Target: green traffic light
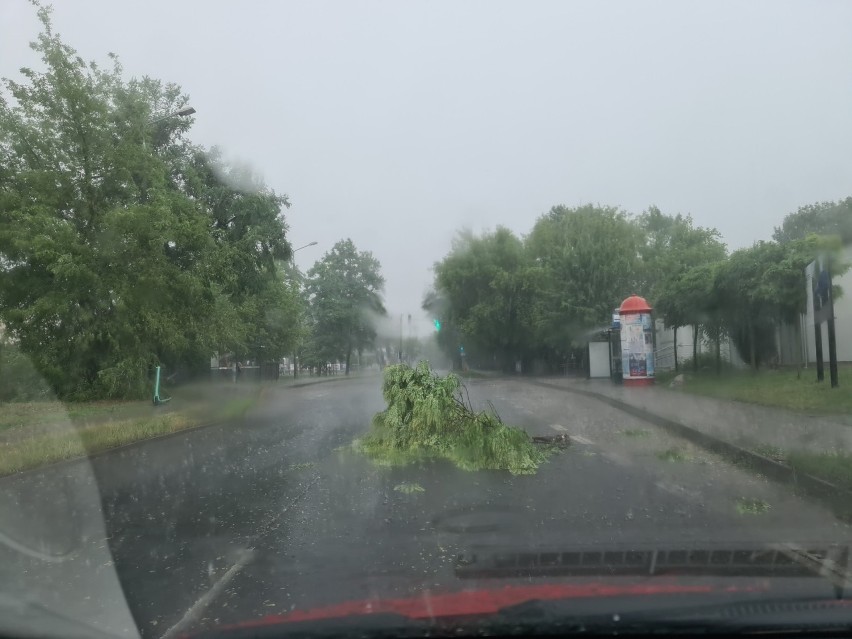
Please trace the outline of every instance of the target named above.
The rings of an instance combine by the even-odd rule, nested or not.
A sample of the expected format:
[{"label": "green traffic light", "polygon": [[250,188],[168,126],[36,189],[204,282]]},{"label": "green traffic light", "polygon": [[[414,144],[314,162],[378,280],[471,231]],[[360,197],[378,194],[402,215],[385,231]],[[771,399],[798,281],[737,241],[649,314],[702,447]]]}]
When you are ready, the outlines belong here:
[{"label": "green traffic light", "polygon": [[441,323],[439,319],[434,319],[434,324],[436,331],[440,331],[441,329]]}]

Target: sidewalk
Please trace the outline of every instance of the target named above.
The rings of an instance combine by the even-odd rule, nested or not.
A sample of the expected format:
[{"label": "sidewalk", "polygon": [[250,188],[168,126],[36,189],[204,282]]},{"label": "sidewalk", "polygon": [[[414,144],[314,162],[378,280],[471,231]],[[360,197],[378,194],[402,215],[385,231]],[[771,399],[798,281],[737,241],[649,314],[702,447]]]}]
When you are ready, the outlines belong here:
[{"label": "sidewalk", "polygon": [[771,457],[792,451],[818,453],[852,452],[852,427],[830,417],[800,414],[780,409],[734,401],[716,399],[658,387],[626,387],[614,384],[609,380],[588,380],[559,377],[555,378],[540,378],[542,382],[577,392],[617,401],[743,449]]}]

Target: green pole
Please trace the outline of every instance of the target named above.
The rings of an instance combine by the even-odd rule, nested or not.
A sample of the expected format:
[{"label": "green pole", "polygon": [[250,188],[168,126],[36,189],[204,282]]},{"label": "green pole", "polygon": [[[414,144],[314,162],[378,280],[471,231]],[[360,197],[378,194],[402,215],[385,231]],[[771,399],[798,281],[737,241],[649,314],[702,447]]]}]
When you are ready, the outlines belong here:
[{"label": "green pole", "polygon": [[153,399],[153,405],[158,406],[168,402],[172,398],[160,398],[160,380],[161,366],[156,366],[155,383]]},{"label": "green pole", "polygon": [[153,402],[155,406],[159,405],[160,401],[159,393],[160,381],[160,376],[161,366],[156,366],[155,383],[153,399]]}]

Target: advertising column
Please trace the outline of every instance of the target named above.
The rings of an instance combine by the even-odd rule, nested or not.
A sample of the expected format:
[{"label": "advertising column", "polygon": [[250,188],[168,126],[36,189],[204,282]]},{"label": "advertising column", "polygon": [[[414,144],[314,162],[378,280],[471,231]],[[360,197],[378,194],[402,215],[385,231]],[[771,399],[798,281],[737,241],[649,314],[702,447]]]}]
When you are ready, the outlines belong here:
[{"label": "advertising column", "polygon": [[620,307],[622,363],[622,377],[625,385],[648,385],[653,383],[655,373],[654,366],[654,327],[651,313],[652,309],[643,298],[634,295],[626,299]]}]

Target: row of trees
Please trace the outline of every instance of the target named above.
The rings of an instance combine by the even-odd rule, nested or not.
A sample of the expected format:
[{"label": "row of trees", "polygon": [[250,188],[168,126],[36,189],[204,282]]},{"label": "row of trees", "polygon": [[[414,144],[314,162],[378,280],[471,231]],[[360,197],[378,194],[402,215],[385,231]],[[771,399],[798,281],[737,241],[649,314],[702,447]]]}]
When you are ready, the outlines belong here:
[{"label": "row of trees", "polygon": [[819,252],[836,250],[850,229],[852,198],[842,202],[810,205],[788,216],[772,240],[728,254],[718,230],[696,226],[690,216],[665,214],[654,207],[635,217],[613,207],[589,206],[574,208],[556,206],[537,220],[530,234],[521,239],[503,227],[477,236],[469,231],[460,232],[447,256],[435,265],[434,287],[426,295],[422,306],[443,323],[437,339],[447,353],[459,357],[462,349],[472,364],[512,370],[519,359],[527,370],[532,367],[554,370],[563,365],[575,349],[606,325],[615,306],[633,292],[646,297],[669,328],[694,326],[693,360],[701,336],[715,346],[717,366],[721,364],[720,342],[728,335],[744,358],[756,367],[773,356],[775,327],[792,322],[805,310],[804,268]]}]

